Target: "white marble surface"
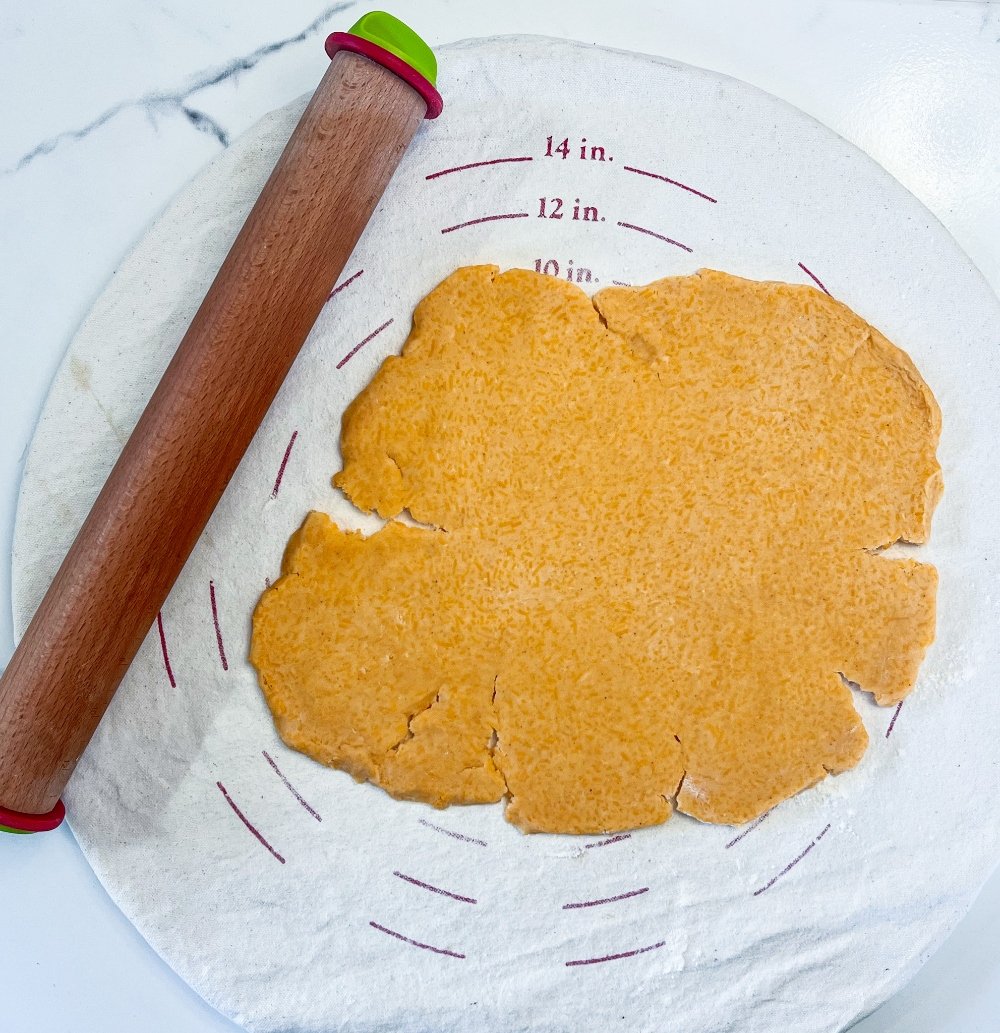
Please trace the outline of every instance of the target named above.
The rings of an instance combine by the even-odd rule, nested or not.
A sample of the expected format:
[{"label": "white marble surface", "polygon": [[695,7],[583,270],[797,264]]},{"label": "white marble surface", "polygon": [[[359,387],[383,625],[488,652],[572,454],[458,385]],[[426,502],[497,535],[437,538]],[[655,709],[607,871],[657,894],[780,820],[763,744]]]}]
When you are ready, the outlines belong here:
[{"label": "white marble surface", "polygon": [[[346,28],[367,7],[348,1],[324,9],[303,1],[106,0],[98,6],[6,0],[0,20],[0,82],[5,102],[0,112],[0,328],[5,341],[0,372],[0,660],[10,654],[9,545],[22,459],[50,379],[74,329],[124,253],[183,183],[227,142],[267,111],[314,87],[325,64],[321,41],[328,31]],[[396,0],[391,8],[434,44],[468,36],[535,32],[667,55],[743,78],[804,109],[868,151],[933,210],[1000,292],[1000,5],[969,0],[790,0],[713,2],[514,0],[492,6],[463,0]],[[6,1033],[114,1033],[236,1030],[173,976],[108,900],[65,829],[50,835],[0,839],[0,1028]],[[1000,919],[1000,876],[994,877],[965,921],[905,991],[856,1028],[865,1033],[993,1033],[1000,1010],[1000,963],[993,931]]]}]

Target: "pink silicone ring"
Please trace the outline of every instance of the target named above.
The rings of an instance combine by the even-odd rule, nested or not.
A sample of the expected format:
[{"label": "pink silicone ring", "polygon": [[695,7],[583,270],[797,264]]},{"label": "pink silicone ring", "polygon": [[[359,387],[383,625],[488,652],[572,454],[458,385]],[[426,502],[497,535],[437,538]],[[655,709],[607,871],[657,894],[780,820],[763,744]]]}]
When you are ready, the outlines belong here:
[{"label": "pink silicone ring", "polygon": [[31,814],[10,810],[0,807],[0,825],[21,831],[30,833],[50,831],[58,827],[65,818],[65,807],[60,799],[52,810],[46,814]]},{"label": "pink silicone ring", "polygon": [[331,59],[339,50],[347,50],[364,56],[378,63],[405,81],[425,100],[426,107],[425,119],[435,119],[443,109],[443,102],[440,94],[432,84],[411,66],[392,53],[366,39],[343,32],[335,32],[328,37],[325,44],[326,52]]}]

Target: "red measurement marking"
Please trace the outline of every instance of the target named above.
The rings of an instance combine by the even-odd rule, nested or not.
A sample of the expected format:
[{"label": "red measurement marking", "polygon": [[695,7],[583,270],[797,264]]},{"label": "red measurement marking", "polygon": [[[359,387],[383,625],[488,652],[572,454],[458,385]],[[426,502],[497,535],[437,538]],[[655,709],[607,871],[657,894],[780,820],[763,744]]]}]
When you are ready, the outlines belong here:
[{"label": "red measurement marking", "polygon": [[888,739],[892,732],[899,716],[900,711],[904,701],[902,699],[897,705],[885,734],[885,738]]},{"label": "red measurement marking", "polygon": [[631,838],[631,834],[629,832],[624,834],[619,834],[603,840],[596,842],[585,844],[585,848],[601,847],[617,843]]},{"label": "red measurement marking", "polygon": [[582,966],[618,960],[634,957],[660,948],[665,945],[665,941],[660,941],[655,944],[632,950],[605,956],[585,959],[573,960],[565,962],[566,967]]},{"label": "red measurement marking", "polygon": [[816,275],[802,263],[798,261],[799,268],[808,275],[823,292],[832,297],[830,292]]},{"label": "red measurement marking", "polygon": [[713,203],[717,203],[717,199],[683,183],[662,175],[630,166],[623,166],[624,170],[630,172],[662,181],[666,183],[680,188]]},{"label": "red measurement marking", "polygon": [[455,839],[484,847],[489,846],[485,841],[464,835],[444,828],[431,823],[422,818],[418,819],[419,823],[431,829]]},{"label": "red measurement marking", "polygon": [[680,248],[690,253],[693,249],[673,239],[649,229],[633,224],[626,222],[620,221],[616,224],[621,227],[633,230],[650,236]]},{"label": "red measurement marking", "polygon": [[298,431],[296,429],[292,434],[280,464],[270,497],[273,499],[277,497],[292,450],[298,435]]},{"label": "red measurement marking", "polygon": [[443,889],[421,881],[398,871],[394,871],[393,875],[406,882],[437,894],[445,896],[458,901],[476,905],[478,902],[475,898],[459,895]]},{"label": "red measurement marking", "polygon": [[448,233],[471,226],[494,221],[524,218],[529,217],[529,213],[520,212],[518,213],[510,213],[500,214],[483,217],[465,222],[441,229],[442,234]]},{"label": "red measurement marking", "polygon": [[157,624],[162,656],[169,683],[172,688],[176,688],[176,683],[169,658],[168,653],[162,617],[162,612],[157,612]]},{"label": "red measurement marking", "polygon": [[280,769],[274,760],[267,751],[262,751],[263,756],[267,762],[279,777],[284,785],[292,794],[299,803],[316,821],[321,822],[322,818],[307,802],[297,791]]},{"label": "red measurement marking", "polygon": [[394,320],[390,318],[360,342],[337,363],[336,369],[339,370],[359,351],[372,340],[392,324]]},{"label": "red measurement marking", "polygon": [[764,821],[770,812],[769,810],[756,819],[746,828],[734,838],[724,845],[726,850],[735,845],[756,828]]},{"label": "red measurement marking", "polygon": [[256,828],[247,818],[230,796],[223,784],[217,781],[217,786],[223,795],[229,805],[240,820],[253,835],[280,863],[286,864],[285,858],[272,847]]},{"label": "red measurement marking", "polygon": [[644,887],[607,898],[598,899],[589,901],[563,904],[562,909],[575,909],[591,907],[619,901],[641,895],[649,891],[649,887]]},{"label": "red measurement marking", "polygon": [[781,878],[794,868],[816,845],[825,835],[831,826],[828,823],[818,836],[795,858],[783,869],[763,886],[753,892],[753,896],[758,896],[770,888]]},{"label": "red measurement marking", "polygon": [[210,580],[210,596],[213,620],[219,653],[223,670],[228,672],[228,663],[225,652],[219,619],[214,582]]},{"label": "red measurement marking", "polygon": [[465,959],[466,955],[446,949],[437,947],[417,941],[392,930],[371,920],[368,925],[386,934],[413,946],[439,954],[459,959]]},{"label": "red measurement marking", "polygon": [[510,163],[516,163],[530,161],[534,159],[530,156],[521,156],[519,157],[509,157],[480,161],[445,169],[428,175],[424,178],[427,180],[432,180],[451,173],[487,166]]},{"label": "red measurement marking", "polygon": [[363,268],[351,276],[341,284],[337,286],[333,289],[328,297],[328,301],[331,299],[337,294],[358,279],[364,272]]}]

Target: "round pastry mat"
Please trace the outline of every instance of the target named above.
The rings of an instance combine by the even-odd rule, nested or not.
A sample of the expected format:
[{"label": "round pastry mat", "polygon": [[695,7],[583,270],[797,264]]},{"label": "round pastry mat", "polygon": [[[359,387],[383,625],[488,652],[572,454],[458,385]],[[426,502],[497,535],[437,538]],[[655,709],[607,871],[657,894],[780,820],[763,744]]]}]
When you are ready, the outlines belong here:
[{"label": "round pastry mat", "polygon": [[[976,270],[930,213],[868,157],[800,112],[741,82],[664,60],[531,36],[457,43],[440,51],[446,114],[422,127],[303,352],[119,691],[66,794],[74,833],[109,893],[164,959],[213,1005],[254,1031],[542,1029],[838,1030],[873,1009],[901,985],[962,916],[998,857],[998,595],[992,590],[1000,476],[991,422],[1000,408],[999,305]],[[750,277],[810,282],[842,299],[910,353],[942,404],[945,491],[930,545],[918,553],[940,566],[939,631],[912,697],[892,712],[856,697],[872,742],[862,763],[741,829],[705,826],[678,816],[663,826],[608,838],[526,837],[504,822],[501,806],[434,810],[391,798],[287,750],[277,738],[247,660],[250,612],[267,579],[276,576],[284,543],[311,507],[329,512],[345,526],[375,529],[331,488],[342,409],[405,338],[414,304],[455,266],[480,262],[540,269],[594,288],[714,267]],[[264,118],[193,180],[122,264],[69,347],[33,440],[20,497],[13,562],[15,624],[20,635],[302,110],[303,99]]]}]

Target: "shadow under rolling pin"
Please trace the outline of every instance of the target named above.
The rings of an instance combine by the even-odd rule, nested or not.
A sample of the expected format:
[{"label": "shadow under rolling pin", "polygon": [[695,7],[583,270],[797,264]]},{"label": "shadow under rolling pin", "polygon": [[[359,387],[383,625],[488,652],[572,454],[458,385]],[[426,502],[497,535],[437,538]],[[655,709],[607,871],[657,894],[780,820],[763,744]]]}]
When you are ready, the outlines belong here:
[{"label": "shadow under rolling pin", "polygon": [[410,28],[385,13],[376,12],[363,16],[348,33],[334,33],[325,41],[330,64],[0,681],[0,830],[31,833],[56,828],[64,817],[61,792],[294,361],[422,119],[436,117],[442,108],[433,53]]}]

